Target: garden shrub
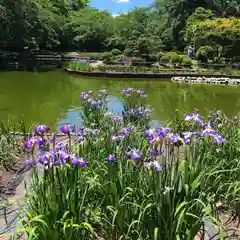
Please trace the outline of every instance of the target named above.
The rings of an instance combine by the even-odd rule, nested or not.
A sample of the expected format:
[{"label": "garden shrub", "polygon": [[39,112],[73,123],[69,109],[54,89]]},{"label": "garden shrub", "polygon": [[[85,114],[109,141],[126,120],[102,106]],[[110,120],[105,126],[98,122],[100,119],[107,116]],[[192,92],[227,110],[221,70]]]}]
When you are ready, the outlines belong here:
[{"label": "garden shrub", "polygon": [[122,53],[121,50],[117,49],[114,49],[111,51],[112,55],[116,56],[121,54]]},{"label": "garden shrub", "polygon": [[132,65],[143,65],[141,64],[145,63],[145,59],[144,59],[140,57],[132,57],[131,61],[132,59]]},{"label": "garden shrub", "polygon": [[160,62],[167,63],[169,63],[170,59],[171,58],[167,55],[165,55],[161,57]]},{"label": "garden shrub", "polygon": [[97,69],[101,72],[105,72],[106,71],[106,67],[104,66],[98,66],[98,68]]},{"label": "garden shrub", "polygon": [[74,70],[85,71],[93,71],[95,68],[91,66],[87,63],[83,62],[73,61],[69,64],[69,68]]},{"label": "garden shrub", "polygon": [[209,60],[213,60],[214,58],[215,53],[216,53],[215,49],[211,46],[203,46],[201,47],[197,50],[196,55],[197,60],[201,61],[202,62],[207,62]]},{"label": "garden shrub", "polygon": [[163,56],[161,57],[160,62],[167,63],[171,62],[173,66],[177,66],[176,65],[181,63],[182,59],[182,56],[177,54],[176,52],[168,52]]},{"label": "garden shrub", "polygon": [[158,52],[157,55],[157,60],[161,60],[161,58],[166,54],[163,52]]},{"label": "garden shrub", "polygon": [[170,56],[170,60],[173,66],[177,66],[176,65],[181,63],[182,59],[182,56],[177,54],[176,52],[172,52]]},{"label": "garden shrub", "polygon": [[192,64],[192,59],[186,56],[185,55],[182,59],[182,65],[187,66],[191,66]]},{"label": "garden shrub", "polygon": [[148,55],[147,56],[147,61],[152,62],[156,62],[158,59],[156,54],[150,54]]},{"label": "garden shrub", "polygon": [[104,53],[100,53],[100,56],[101,60],[108,60],[113,56],[111,52],[102,52]]}]

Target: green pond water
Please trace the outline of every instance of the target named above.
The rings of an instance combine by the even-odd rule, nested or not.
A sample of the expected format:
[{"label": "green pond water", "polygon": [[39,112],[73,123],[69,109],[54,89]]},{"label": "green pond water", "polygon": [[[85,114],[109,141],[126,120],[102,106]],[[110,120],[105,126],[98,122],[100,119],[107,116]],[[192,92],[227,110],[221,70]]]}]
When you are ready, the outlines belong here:
[{"label": "green pond water", "polygon": [[27,127],[29,128],[39,123],[47,124],[54,130],[64,123],[71,123],[81,127],[81,105],[80,94],[82,91],[102,89],[104,88],[109,91],[109,110],[112,112],[120,113],[122,109],[120,90],[129,87],[133,87],[146,90],[148,97],[148,102],[154,110],[153,115],[154,120],[164,121],[172,118],[175,109],[179,109],[183,112],[189,112],[196,108],[206,114],[207,109],[221,109],[229,116],[233,116],[239,114],[240,110],[240,88],[231,86],[193,85],[172,83],[168,81],[143,79],[136,80],[128,79],[93,78],[67,74],[61,71],[35,73],[29,72],[4,72],[0,73],[0,120],[6,123],[14,124],[19,122],[20,120],[24,120]]}]

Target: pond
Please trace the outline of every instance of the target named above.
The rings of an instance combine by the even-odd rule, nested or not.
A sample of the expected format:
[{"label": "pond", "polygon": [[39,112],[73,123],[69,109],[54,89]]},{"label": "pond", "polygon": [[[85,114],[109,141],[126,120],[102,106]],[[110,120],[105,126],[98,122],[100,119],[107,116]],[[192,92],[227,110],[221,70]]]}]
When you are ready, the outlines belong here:
[{"label": "pond", "polygon": [[27,72],[4,72],[0,73],[0,120],[6,123],[8,122],[17,124],[20,120],[24,120],[27,127],[29,128],[39,123],[48,124],[53,130],[63,123],[70,123],[81,126],[81,103],[80,94],[82,91],[102,89],[104,88],[109,91],[109,108],[111,112],[121,113],[122,108],[120,90],[129,87],[133,87],[146,90],[148,96],[148,103],[154,110],[153,115],[153,119],[163,121],[171,119],[175,109],[179,109],[183,112],[190,112],[195,108],[205,113],[207,109],[221,109],[229,116],[233,116],[239,114],[240,110],[240,88],[231,86],[192,85],[172,83],[170,81],[142,79],[138,81],[130,79],[117,79],[84,77],[76,75],[69,75],[61,71],[52,71],[39,73]]}]

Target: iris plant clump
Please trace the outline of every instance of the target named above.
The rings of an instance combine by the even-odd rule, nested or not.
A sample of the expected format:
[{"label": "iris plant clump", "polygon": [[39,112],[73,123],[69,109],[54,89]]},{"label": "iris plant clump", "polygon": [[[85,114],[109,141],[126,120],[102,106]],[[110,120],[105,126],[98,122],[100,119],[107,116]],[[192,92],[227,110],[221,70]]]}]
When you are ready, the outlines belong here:
[{"label": "iris plant clump", "polygon": [[[180,132],[173,128],[161,126],[155,129],[150,128],[151,110],[146,104],[146,95],[144,91],[132,88],[122,90],[124,111],[122,115],[108,114],[107,99],[108,94],[106,90],[90,91],[81,94],[84,107],[83,112],[84,128],[76,131],[71,125],[65,125],[59,128],[66,135],[66,139],[58,142],[54,136],[48,137],[50,130],[47,126],[41,125],[34,130],[36,136],[32,137],[25,142],[25,148],[32,156],[25,165],[32,167],[33,176],[31,186],[31,190],[26,196],[25,210],[27,214],[21,219],[28,236],[32,235],[34,239],[95,239],[99,238],[110,239],[164,239],[168,240],[187,239],[194,239],[204,226],[206,219],[210,219],[218,228],[218,223],[213,217],[213,207],[212,197],[205,192],[209,189],[209,178],[212,169],[211,161],[207,161],[208,150],[222,149],[227,141],[210,119],[204,120],[200,113],[196,112],[183,116],[186,131]],[[40,165],[44,171],[39,172]]]}]

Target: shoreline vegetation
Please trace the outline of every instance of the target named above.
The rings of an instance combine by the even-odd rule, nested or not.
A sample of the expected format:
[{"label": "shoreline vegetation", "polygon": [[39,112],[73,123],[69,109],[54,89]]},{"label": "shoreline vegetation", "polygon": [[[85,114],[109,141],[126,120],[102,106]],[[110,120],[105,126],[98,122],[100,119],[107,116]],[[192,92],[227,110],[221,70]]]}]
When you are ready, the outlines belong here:
[{"label": "shoreline vegetation", "polygon": [[[135,72],[112,72],[102,71],[102,72],[98,70],[96,71],[86,71],[76,70],[68,68],[64,68],[64,71],[71,74],[77,74],[85,76],[107,77],[116,78],[134,78],[139,79],[143,78],[160,79],[169,79],[174,82],[197,83],[204,83],[204,79],[206,83],[219,84],[227,84],[232,82],[232,85],[238,84],[238,82],[240,75],[228,75],[209,73],[194,73],[186,71],[185,72],[177,71],[172,70],[172,72],[162,71],[164,72],[159,71],[159,73]],[[180,77],[179,79],[177,78],[175,79],[176,76]]]},{"label": "shoreline vegetation", "polygon": [[[174,240],[181,239],[195,240],[197,235],[202,240],[207,231],[212,237],[215,233],[221,238],[229,236],[231,226],[227,225],[239,217],[238,212],[240,195],[239,188],[239,142],[240,136],[239,128],[240,120],[236,117],[229,119],[220,111],[210,111],[205,119],[197,110],[192,113],[184,114],[176,110],[174,118],[167,122],[165,126],[160,126],[152,129],[150,125],[152,110],[146,103],[147,95],[143,90],[128,88],[121,91],[123,111],[120,115],[110,113],[107,107],[108,93],[105,89],[94,91],[81,92],[81,98],[83,105],[82,116],[85,125],[79,129],[70,124],[66,124],[60,127],[61,134],[66,136],[57,142],[56,133],[50,131],[49,127],[45,125],[37,125],[31,136],[26,134],[23,138],[17,136],[13,139],[9,129],[2,127],[4,131],[0,131],[2,142],[0,167],[6,167],[5,162],[14,167],[14,161],[8,163],[8,158],[14,153],[25,153],[26,159],[23,166],[31,172],[24,199],[17,213],[19,220],[18,224],[17,235],[23,234],[29,239],[37,240],[58,239],[68,240],[91,239],[170,239]],[[234,215],[222,223],[220,211],[224,207],[229,213],[233,211]],[[8,209],[11,199],[0,202]]]}]

